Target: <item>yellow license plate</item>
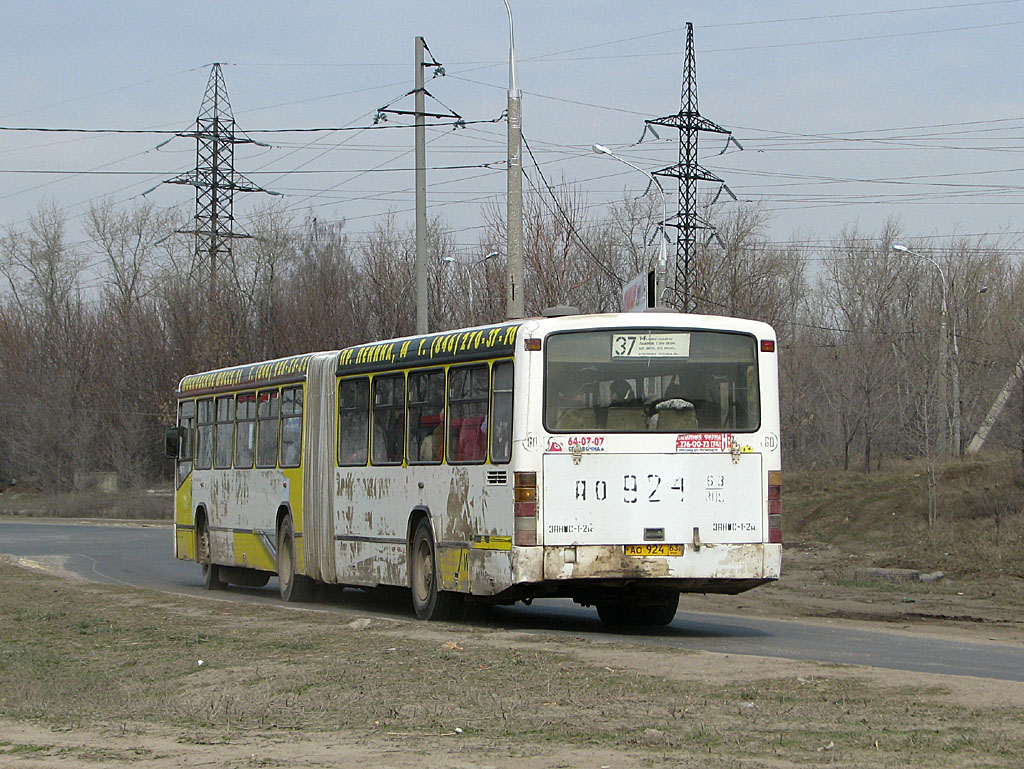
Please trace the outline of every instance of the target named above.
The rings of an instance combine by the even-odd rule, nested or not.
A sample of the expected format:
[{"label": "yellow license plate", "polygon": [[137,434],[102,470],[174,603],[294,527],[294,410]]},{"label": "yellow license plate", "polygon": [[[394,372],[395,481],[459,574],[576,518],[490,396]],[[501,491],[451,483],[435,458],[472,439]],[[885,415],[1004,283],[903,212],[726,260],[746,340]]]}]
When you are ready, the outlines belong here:
[{"label": "yellow license plate", "polygon": [[641,545],[625,545],[625,554],[629,556],[683,556],[683,544],[643,544]]}]

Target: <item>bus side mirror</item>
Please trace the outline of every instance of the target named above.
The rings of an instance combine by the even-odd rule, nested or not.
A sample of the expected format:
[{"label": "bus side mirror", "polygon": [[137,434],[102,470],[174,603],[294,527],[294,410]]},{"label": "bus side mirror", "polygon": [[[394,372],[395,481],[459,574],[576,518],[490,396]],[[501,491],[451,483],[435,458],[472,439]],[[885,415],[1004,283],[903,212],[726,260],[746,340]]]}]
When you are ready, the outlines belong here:
[{"label": "bus side mirror", "polygon": [[180,446],[184,433],[184,428],[175,426],[166,428],[165,433],[165,456],[169,458],[175,459],[179,456]]}]

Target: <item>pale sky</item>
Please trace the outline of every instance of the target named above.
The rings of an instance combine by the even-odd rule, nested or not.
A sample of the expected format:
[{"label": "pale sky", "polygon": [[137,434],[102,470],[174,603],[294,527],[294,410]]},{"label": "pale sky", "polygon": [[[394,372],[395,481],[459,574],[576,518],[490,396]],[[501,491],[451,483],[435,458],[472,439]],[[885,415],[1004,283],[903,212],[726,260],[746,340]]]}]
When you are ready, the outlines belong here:
[{"label": "pale sky", "polygon": [[[777,241],[830,239],[850,224],[876,234],[889,216],[898,216],[908,237],[939,245],[951,235],[1002,234],[1002,243],[1019,249],[1024,223],[1019,213],[1024,177],[1024,80],[1021,61],[1024,0],[961,3],[939,0],[644,2],[511,0],[523,103],[523,132],[547,180],[571,182],[597,216],[607,202],[645,190],[645,176],[589,149],[599,142],[650,171],[676,162],[677,138],[668,128],[636,147],[646,119],[678,112],[687,20],[694,23],[701,113],[732,131],[745,149],[721,155],[722,136],[701,136],[701,163],[728,182],[744,205],[757,201],[771,214],[770,236]],[[388,103],[411,111],[414,38],[420,34],[447,73],[426,83],[431,94],[470,123],[465,129],[433,128],[428,132],[428,212],[453,224],[460,249],[470,255],[482,230],[481,203],[504,200],[505,124],[491,122],[505,109],[509,29],[502,0],[334,2],[195,2],[7,0],[2,33],[7,72],[0,82],[0,127],[190,130],[197,114],[212,62],[221,62],[238,127],[271,147],[241,146],[236,151],[236,169],[282,197],[236,196],[236,215],[274,200],[297,219],[346,220],[349,232],[362,234],[389,210],[411,225],[413,202],[413,130],[352,130],[318,133],[263,133],[264,129],[370,127],[376,109]],[[108,197],[125,203],[195,165],[195,140],[152,134],[74,134],[2,131],[0,135],[0,225],[19,227],[42,200],[52,200],[75,216],[91,201]],[[186,186],[162,185],[146,196],[158,206],[194,209],[194,191]],[[542,183],[532,158],[525,154],[526,189]],[[819,250],[814,242],[804,245],[809,259]]]}]

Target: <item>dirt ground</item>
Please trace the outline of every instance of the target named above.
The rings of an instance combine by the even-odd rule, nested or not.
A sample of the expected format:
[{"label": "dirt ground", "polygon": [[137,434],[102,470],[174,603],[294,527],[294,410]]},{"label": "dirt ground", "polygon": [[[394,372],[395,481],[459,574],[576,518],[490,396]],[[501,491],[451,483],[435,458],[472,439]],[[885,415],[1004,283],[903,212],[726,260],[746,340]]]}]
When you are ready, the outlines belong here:
[{"label": "dirt ground", "polygon": [[[301,730],[240,725],[188,734],[159,722],[105,719],[101,712],[94,723],[61,728],[38,720],[0,719],[0,767],[26,769],[80,766],[166,768],[176,767],[397,767],[556,769],[560,767],[769,767],[773,769],[821,764],[850,767],[917,766],[1019,766],[1024,738],[1024,718],[1024,683],[779,660],[740,655],[639,648],[627,642],[605,642],[592,639],[552,639],[525,632],[356,616],[346,628],[371,628],[377,634],[439,650],[445,660],[473,647],[505,652],[519,648],[552,658],[571,658],[581,670],[680,683],[699,688],[712,681],[719,693],[710,695],[720,714],[701,716],[700,730],[706,727],[716,736],[704,742],[698,735],[686,749],[665,733],[664,725],[632,724],[630,738],[594,738],[593,745],[541,736],[511,743],[477,727],[451,725],[435,730],[391,728],[378,722],[359,728]],[[858,582],[849,578],[859,558],[831,547],[806,544],[787,549],[784,579],[739,596],[684,596],[679,610],[756,615],[887,629],[902,633],[937,635],[965,640],[1024,644],[1024,619],[1015,603],[1001,600],[1000,591],[945,579],[929,583]],[[913,759],[913,750],[893,750],[875,738],[874,751],[814,732],[816,746],[777,750],[770,758],[742,759],[723,737],[736,719],[768,719],[757,728],[790,732],[799,728],[786,706],[762,701],[758,692],[772,690],[774,681],[795,702],[801,691],[829,690],[824,706],[837,726],[851,719],[864,724],[854,728],[861,742],[887,725],[871,723],[889,697],[908,712],[920,705],[927,709],[908,718],[927,721],[921,729],[955,729],[940,724],[945,708],[985,731],[992,711],[1000,714],[995,736],[980,749],[969,738],[948,734],[949,747]],[[552,708],[567,724],[594,718],[594,705],[558,699],[538,705]],[[681,728],[692,728],[692,701],[678,716]],[[282,607],[275,611],[283,623],[295,614]],[[869,693],[863,703],[850,704],[862,691]],[[957,739],[969,740],[966,749],[959,750]]]},{"label": "dirt ground", "polygon": [[[144,723],[100,721],[88,727],[54,728],[39,723],[0,719],[0,768],[45,769],[83,765],[114,768],[177,769],[188,767],[374,767],[458,769],[560,769],[568,767],[639,769],[654,766],[691,767],[747,766],[780,769],[821,763],[839,767],[930,766],[947,768],[977,765],[952,752],[948,760],[891,763],[892,755],[880,756],[878,764],[848,751],[834,740],[820,739],[816,759],[791,757],[781,750],[773,760],[736,761],[722,745],[680,751],[661,730],[637,724],[637,752],[601,745],[583,746],[545,741],[519,743],[513,747],[456,727],[434,734],[381,729],[309,731],[232,728],[196,735],[185,735],[182,729]],[[810,689],[820,684],[847,681],[860,688],[900,697],[907,691],[927,693],[942,707],[969,712],[998,708],[1024,713],[1024,683],[820,664],[705,652],[687,653],[629,648],[616,644],[567,644],[561,640],[538,641],[529,633],[502,633],[471,639],[496,647],[509,646],[570,656],[583,666],[659,679],[696,683],[714,681],[716,685],[751,682],[759,688],[774,680],[787,685],[795,682]],[[460,650],[467,642],[457,626],[386,621],[386,631],[445,649]],[[761,706],[753,695],[750,701],[736,702],[736,709],[754,711]],[[569,718],[587,719],[588,708],[569,709]],[[988,764],[982,755],[980,766],[1018,766],[1016,759]]]}]

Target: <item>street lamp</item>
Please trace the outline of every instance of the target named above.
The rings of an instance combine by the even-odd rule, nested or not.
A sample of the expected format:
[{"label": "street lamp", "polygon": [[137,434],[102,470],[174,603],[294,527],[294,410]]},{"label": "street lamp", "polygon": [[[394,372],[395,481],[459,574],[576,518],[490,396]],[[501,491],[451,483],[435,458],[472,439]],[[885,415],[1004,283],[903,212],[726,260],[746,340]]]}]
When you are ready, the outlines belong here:
[{"label": "street lamp", "polygon": [[[658,273],[661,277],[659,284],[666,280],[667,272],[667,249],[668,237],[665,229],[668,219],[667,210],[667,195],[660,181],[651,173],[614,153],[606,146],[595,143],[591,147],[597,153],[606,155],[644,174],[659,190],[662,199],[663,217],[660,228],[662,236],[659,256]],[[658,284],[656,304],[660,305],[662,301],[662,287]]]},{"label": "street lamp", "polygon": [[525,314],[525,274],[523,250],[523,203],[522,180],[523,176],[521,92],[519,86],[514,45],[514,31],[512,10],[508,0],[504,0],[509,22],[509,76],[507,97],[507,167],[506,232],[507,236],[506,295],[506,318],[511,319],[522,318]]},{"label": "street lamp", "polygon": [[947,296],[947,281],[945,272],[939,263],[932,257],[918,253],[901,244],[891,244],[892,251],[919,258],[926,261],[936,268],[939,274],[941,283],[941,305],[940,332],[942,340],[943,369],[949,378],[952,391],[952,417],[951,422],[952,446],[955,456],[959,457],[961,448],[961,405],[958,360],[959,355],[954,318],[950,323],[952,334],[953,356],[949,357],[949,335],[947,331],[947,317],[948,313]]},{"label": "street lamp", "polygon": [[483,263],[490,259],[499,255],[498,251],[492,251],[480,259],[469,262],[464,262],[457,259],[453,256],[443,256],[440,261],[460,266],[466,269],[467,273],[469,289],[469,303],[470,313],[472,314],[474,302],[473,299],[473,278],[470,270],[475,266]]}]

